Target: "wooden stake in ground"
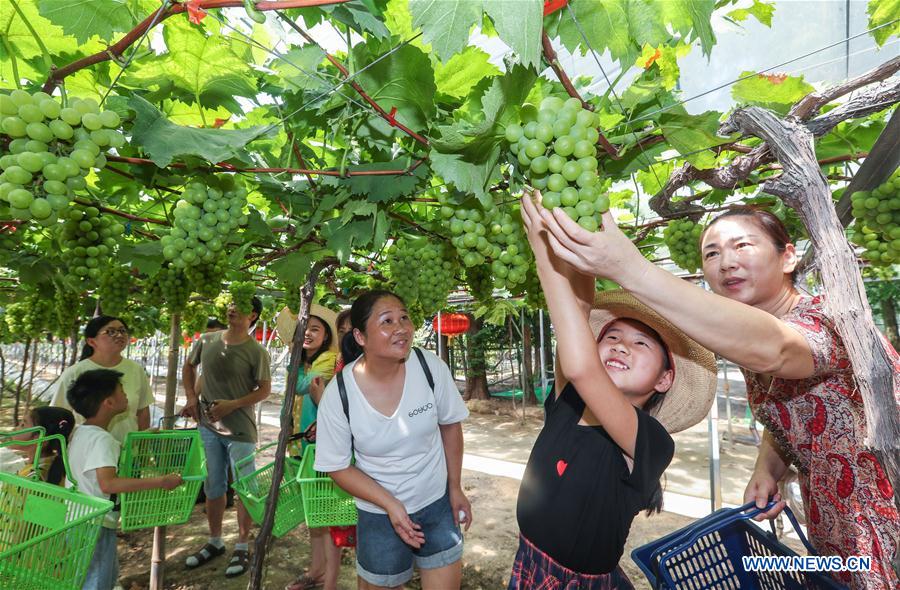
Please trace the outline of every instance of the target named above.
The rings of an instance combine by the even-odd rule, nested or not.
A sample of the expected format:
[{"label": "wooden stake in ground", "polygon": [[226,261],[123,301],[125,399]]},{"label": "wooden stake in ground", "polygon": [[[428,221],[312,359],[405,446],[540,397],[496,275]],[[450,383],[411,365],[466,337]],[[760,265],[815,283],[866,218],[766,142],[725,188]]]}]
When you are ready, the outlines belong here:
[{"label": "wooden stake in ground", "polygon": [[[816,159],[812,133],[801,122],[780,119],[770,112],[757,107],[736,110],[720,128],[722,134],[737,132],[754,135],[764,140],[783,167],[784,173],[764,184],[764,191],[778,196],[798,213],[805,225],[815,252],[825,294],[824,305],[848,351],[857,384],[863,399],[868,429],[868,444],[883,466],[893,487],[895,504],[900,508],[900,416],[893,393],[892,368],[879,333],[874,323],[855,255],[845,236],[844,229],[837,215],[829,188]],[[900,546],[894,556],[894,568],[900,576]]]},{"label": "wooden stake in ground", "polygon": [[284,459],[287,448],[288,439],[292,433],[292,420],[294,397],[297,384],[304,337],[317,278],[321,271],[334,263],[330,260],[317,262],[310,271],[300,293],[300,307],[297,324],[292,339],[292,344],[285,395],[280,418],[280,428],[270,491],[267,498],[264,519],[255,542],[248,590],[260,590],[262,586],[263,571],[269,543],[271,539],[275,513],[280,491],[280,487],[284,474]]},{"label": "wooden stake in ground", "polygon": [[[180,314],[172,312],[170,326],[167,377],[166,382],[166,395],[164,407],[164,420],[161,428],[168,429],[173,427],[176,401],[179,353],[181,341]],[[165,543],[166,527],[155,527],[154,532],[150,576],[150,590],[162,590],[164,585],[165,568]]]}]

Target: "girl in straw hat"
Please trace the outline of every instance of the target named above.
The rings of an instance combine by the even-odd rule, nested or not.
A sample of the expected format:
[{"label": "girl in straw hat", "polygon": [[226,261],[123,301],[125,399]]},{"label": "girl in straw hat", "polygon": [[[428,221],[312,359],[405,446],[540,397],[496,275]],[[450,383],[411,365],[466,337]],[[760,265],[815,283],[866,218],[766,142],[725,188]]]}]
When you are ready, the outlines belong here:
[{"label": "girl in straw hat", "polygon": [[670,434],[690,427],[705,418],[715,396],[715,363],[713,355],[623,291],[594,293],[594,280],[563,263],[550,252],[537,209],[531,198],[524,198],[522,213],[558,342],[555,394],[545,400],[546,420],[526,466],[518,498],[517,515],[521,536],[509,586],[511,590],[551,587],[575,587],[592,590],[633,588],[618,563],[633,519],[641,510],[660,511],[663,496],[659,480],[674,454],[674,443]]},{"label": "girl in straw hat", "polygon": [[[753,474],[743,497],[763,508],[772,497],[779,501],[778,484],[792,464],[797,468],[811,542],[820,555],[871,556],[871,571],[836,572],[832,575],[856,590],[898,590],[900,583],[891,559],[900,560],[900,517],[894,503],[894,491],[879,458],[867,446],[868,421],[846,345],[835,328],[834,313],[823,296],[811,297],[800,292],[793,283],[798,256],[783,223],[770,212],[738,206],[721,214],[707,226],[700,240],[704,276],[712,293],[681,280],[646,260],[616,225],[610,214],[604,216],[602,232],[586,232],[561,212],[541,211],[553,253],[585,274],[612,279],[705,346],[740,366],[747,385],[748,401],[756,417],[766,426]],[[883,337],[881,350],[871,352],[892,370],[894,398],[900,408],[900,357]],[[781,500],[759,519],[775,517],[784,507]]]},{"label": "girl in straw hat", "polygon": [[[320,305],[313,303],[303,340],[300,372],[298,376],[293,418],[296,432],[302,432],[312,429],[309,440],[315,441],[315,427],[319,402],[326,386],[333,376],[337,359],[336,313]],[[336,589],[340,566],[340,548],[335,546],[327,527],[310,529],[311,557],[310,568],[287,586],[285,590],[301,590],[323,587],[327,590]],[[285,308],[279,316],[279,330],[283,328],[285,337],[291,341],[298,319]],[[301,438],[301,443],[292,449],[295,454],[302,455],[302,449],[307,443]],[[286,318],[280,316],[286,312]]]}]

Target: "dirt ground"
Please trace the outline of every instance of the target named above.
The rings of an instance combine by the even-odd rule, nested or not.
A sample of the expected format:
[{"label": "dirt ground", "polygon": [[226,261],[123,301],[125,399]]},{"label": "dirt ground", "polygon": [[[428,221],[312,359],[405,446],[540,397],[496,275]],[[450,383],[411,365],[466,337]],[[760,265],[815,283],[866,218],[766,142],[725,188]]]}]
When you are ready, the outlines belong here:
[{"label": "dirt ground", "polygon": [[[495,590],[506,588],[518,540],[515,509],[520,473],[543,422],[542,409],[529,406],[523,419],[520,404],[515,409],[509,400],[487,402],[469,402],[471,415],[464,425],[467,456],[494,462],[504,467],[502,476],[487,470],[464,469],[463,480],[465,489],[473,506],[473,525],[465,536],[463,588]],[[248,575],[229,580],[224,577],[227,555],[195,570],[186,570],[184,559],[206,542],[207,528],[202,505],[198,505],[188,523],[167,528],[165,588],[171,590],[234,590],[247,588]],[[703,506],[710,496],[709,469],[709,441],[707,422],[676,436],[676,456],[666,473],[665,490],[685,498],[695,498]],[[279,590],[303,571],[309,563],[309,544],[305,525],[272,542],[263,587]],[[635,518],[621,564],[638,589],[648,589],[649,585],[630,557],[630,550],[692,523],[694,519],[670,511],[649,517],[640,514]],[[739,504],[755,458],[756,450],[752,445],[727,443],[728,434],[723,420],[720,425],[722,497],[726,503]],[[148,589],[152,546],[152,529],[119,535],[120,583],[127,590]],[[264,404],[260,441],[269,441],[277,438],[277,419],[281,400],[274,396]],[[356,588],[355,562],[352,550],[345,550],[340,581],[340,588]],[[230,553],[237,536],[236,517],[232,508],[225,514],[224,535]],[[0,427],[11,427],[11,413],[6,406],[0,413]],[[734,432],[735,438],[746,437],[746,427]],[[409,588],[420,588],[414,578]],[[787,541],[788,545],[799,548],[797,542]],[[731,394],[740,399],[742,390]],[[736,416],[743,411],[738,404]],[[720,399],[720,415],[724,415]]]}]

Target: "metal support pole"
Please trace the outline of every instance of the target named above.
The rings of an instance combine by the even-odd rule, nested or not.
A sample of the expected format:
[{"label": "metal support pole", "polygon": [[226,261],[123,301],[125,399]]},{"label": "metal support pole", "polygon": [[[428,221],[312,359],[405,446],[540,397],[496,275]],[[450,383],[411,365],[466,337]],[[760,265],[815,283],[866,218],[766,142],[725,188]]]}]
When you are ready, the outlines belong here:
[{"label": "metal support pole", "polygon": [[708,416],[709,460],[710,498],[710,511],[713,512],[722,507],[721,471],[720,468],[720,452],[718,436],[718,401],[715,397]]},{"label": "metal support pole", "polygon": [[729,443],[733,446],[735,442],[732,426],[732,412],[730,396],[730,384],[728,380],[728,360],[723,358],[723,385],[725,397],[728,439]]},{"label": "metal support pole", "polygon": [[438,310],[437,315],[438,322],[437,323],[437,356],[442,359],[442,340],[441,338],[442,334],[441,327],[442,329],[441,316],[441,312]]}]

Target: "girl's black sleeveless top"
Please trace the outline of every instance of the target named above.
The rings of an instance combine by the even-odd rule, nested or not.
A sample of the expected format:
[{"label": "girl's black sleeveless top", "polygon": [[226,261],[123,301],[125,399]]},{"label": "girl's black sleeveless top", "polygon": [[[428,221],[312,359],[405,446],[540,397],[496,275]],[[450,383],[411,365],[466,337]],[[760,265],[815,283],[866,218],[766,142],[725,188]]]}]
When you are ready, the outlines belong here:
[{"label": "girl's black sleeveless top", "polygon": [[675,443],[659,422],[637,407],[638,427],[633,470],[629,472],[623,453],[602,427],[578,425],[586,405],[570,382],[555,401],[551,393],[545,402],[546,419],[529,458],[518,495],[517,518],[521,534],[563,566],[583,574],[605,574],[615,569],[621,557],[631,524],[636,514],[647,507],[663,473],[673,457]]}]

